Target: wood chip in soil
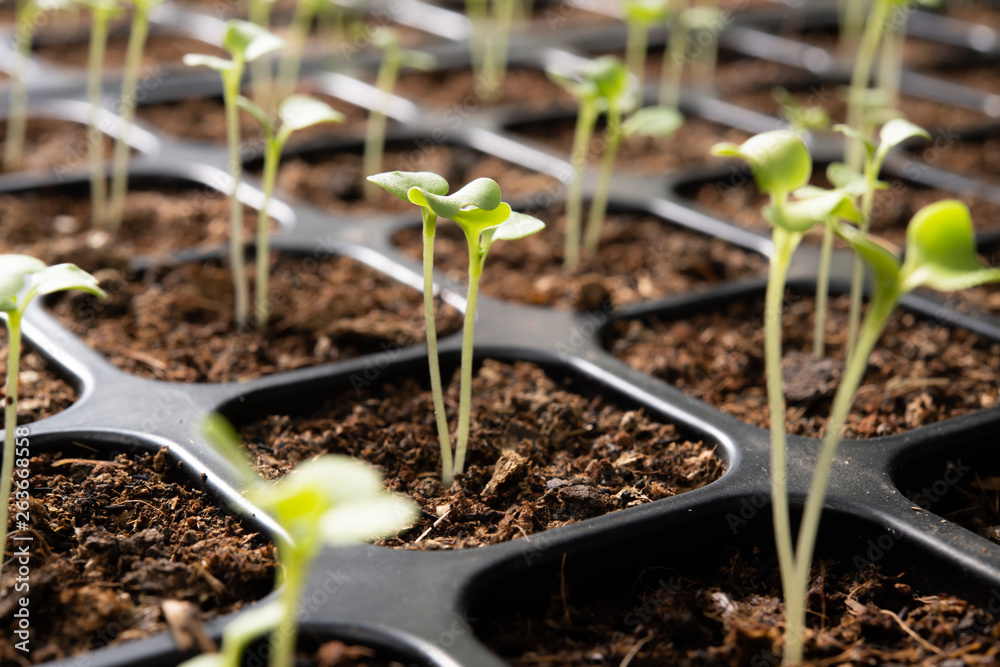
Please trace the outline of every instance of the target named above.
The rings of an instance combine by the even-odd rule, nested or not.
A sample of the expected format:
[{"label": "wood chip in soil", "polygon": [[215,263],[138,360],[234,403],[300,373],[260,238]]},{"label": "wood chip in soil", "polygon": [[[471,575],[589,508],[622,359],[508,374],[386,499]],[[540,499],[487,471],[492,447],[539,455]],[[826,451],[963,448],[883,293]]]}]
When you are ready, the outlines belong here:
[{"label": "wood chip in soil", "polygon": [[[279,169],[277,183],[279,190],[332,212],[360,215],[410,212],[420,218],[417,208],[379,189],[373,201],[366,200],[363,193],[363,173],[362,154],[354,152],[323,151],[306,153],[285,159]],[[562,189],[554,178],[534,172],[466,147],[450,145],[428,138],[413,143],[391,142],[387,148],[381,168],[385,171],[430,171],[446,177],[453,192],[476,178],[489,177],[497,181],[507,202],[539,192],[552,196]]]},{"label": "wood chip in soil", "polygon": [[[136,375],[177,382],[238,382],[262,375],[373,353],[390,353],[425,340],[422,294],[351,258],[336,256],[319,261],[311,257],[282,256],[272,267],[271,286],[272,317],[266,330],[238,331],[233,323],[233,286],[229,270],[211,262],[155,270],[123,280],[121,274],[105,271],[98,274],[111,297],[105,302],[84,294],[69,294],[60,298],[51,309],[65,325],[118,367]],[[438,331],[442,336],[460,328],[460,316],[454,308],[438,306]]]},{"label": "wood chip in soil", "polygon": [[[961,329],[952,329],[935,322],[920,320],[912,313],[897,311],[892,317],[873,354],[842,436],[860,438],[889,435],[996,405],[998,397],[996,377],[1000,343]],[[741,420],[762,428],[769,428],[763,355],[763,295],[756,298],[742,299],[721,309],[679,319],[617,321],[606,342],[611,352],[635,368],[659,378]],[[822,437],[839,374],[827,374],[813,384],[814,392],[802,400],[788,403],[786,431],[796,435]],[[815,299],[791,293],[786,298],[782,327],[786,360],[794,352],[811,352]],[[841,359],[846,329],[848,298],[834,297],[827,321],[827,351],[836,360]]]},{"label": "wood chip in soil", "polygon": [[[106,269],[125,270],[138,255],[161,256],[184,248],[219,248],[228,241],[230,230],[230,198],[213,189],[191,187],[175,181],[151,182],[133,182],[126,197],[122,227],[114,233],[94,226],[89,191],[86,184],[39,189],[0,195],[0,250],[5,253],[24,253],[40,258],[48,264],[71,262],[90,272]],[[253,238],[257,223],[256,210],[244,206],[244,223],[246,238]]]},{"label": "wood chip in soil", "polygon": [[16,620],[12,616],[18,595],[14,591],[18,571],[7,562],[0,585],[4,631],[0,637],[0,662],[13,665],[40,663],[82,653],[93,648],[140,639],[168,630],[160,608],[167,599],[192,602],[199,621],[238,610],[271,592],[275,575],[275,550],[268,540],[240,524],[203,492],[190,487],[164,449],[156,454],[120,455],[111,461],[71,459],[48,453],[31,458],[30,528],[13,534],[30,537],[32,649],[27,655],[14,649]]},{"label": "wood chip in soil", "polygon": [[[477,625],[477,632],[489,647],[515,667],[599,665],[714,667],[773,665],[780,664],[783,606],[779,573],[757,554],[730,553],[711,569],[712,557],[691,573],[655,563],[636,575],[633,584],[599,598],[579,579],[560,582],[557,574],[530,598],[548,597],[508,615],[484,617]],[[994,614],[948,594],[921,594],[907,582],[906,573],[889,573],[876,566],[858,571],[850,565],[824,561],[811,570],[806,663],[817,667],[835,665],[996,665],[1000,651],[996,638],[1000,631]]]},{"label": "wood chip in soil", "polygon": [[[610,309],[642,300],[662,298],[723,281],[766,274],[767,264],[763,257],[740,249],[723,241],[675,226],[649,215],[614,213],[606,218],[597,255],[584,261],[578,270],[570,272],[563,266],[565,218],[561,207],[550,207],[541,211],[531,211],[548,224],[543,232],[518,240],[498,243],[490,251],[481,285],[483,292],[497,298],[520,303],[586,311]],[[468,253],[466,241],[457,226],[449,222],[438,225],[435,240],[435,262],[455,282],[467,282]],[[422,251],[422,231],[418,228],[408,228],[396,234],[392,241],[412,257],[420,259]]]},{"label": "wood chip in soil", "polygon": [[[711,156],[710,149],[716,143],[725,141],[739,144],[749,138],[751,134],[696,117],[685,118],[684,125],[668,138],[628,137],[622,144],[616,159],[617,168],[626,170],[657,174],[686,166],[707,162]],[[576,122],[574,118],[557,119],[518,124],[508,128],[513,132],[546,144],[562,152],[567,160],[571,151]],[[589,155],[591,164],[596,168],[606,142],[606,130],[602,122],[590,143]]]},{"label": "wood chip in soil", "polygon": [[[872,213],[871,232],[901,249],[905,244],[905,230],[913,216],[924,206],[946,199],[959,199],[970,208],[974,227],[979,233],[1000,228],[1000,204],[985,199],[970,192],[955,192],[934,188],[924,188],[896,178],[887,178],[889,187],[876,193]],[[700,182],[682,186],[679,193],[706,209],[713,215],[736,226],[758,232],[770,232],[771,228],[760,213],[768,201],[767,196],[760,193],[756,185],[740,164],[732,161],[718,163],[727,165],[728,172],[710,182]],[[828,188],[823,168],[815,167],[811,183]],[[817,227],[806,236],[805,241],[818,244],[822,239],[822,230]]]},{"label": "wood chip in soil", "polygon": [[[458,549],[498,543],[624,508],[639,505],[701,487],[721,476],[724,466],[711,444],[687,440],[672,424],[658,422],[644,411],[619,409],[595,392],[580,394],[566,381],[553,379],[537,366],[528,362],[505,363],[487,359],[473,381],[471,435],[466,470],[451,489],[441,489],[440,452],[430,390],[412,378],[398,378],[331,397],[316,409],[277,414],[241,425],[241,434],[264,477],[277,478],[299,463],[325,453],[346,454],[371,463],[383,472],[388,488],[414,498],[423,512],[412,528],[380,543],[387,546],[408,549]],[[454,419],[458,398],[457,371],[445,387],[448,415]]]}]

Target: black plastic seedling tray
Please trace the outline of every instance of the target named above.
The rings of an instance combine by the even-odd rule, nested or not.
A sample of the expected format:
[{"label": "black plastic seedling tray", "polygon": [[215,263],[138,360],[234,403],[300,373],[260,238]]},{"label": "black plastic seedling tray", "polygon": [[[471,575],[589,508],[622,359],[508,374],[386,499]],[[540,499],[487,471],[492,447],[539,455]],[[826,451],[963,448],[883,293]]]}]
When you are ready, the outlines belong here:
[{"label": "black plastic seedling tray", "polygon": [[[325,550],[313,569],[301,618],[304,643],[333,638],[368,645],[407,665],[485,667],[506,664],[477,639],[477,623],[497,609],[514,609],[558,583],[561,567],[575,577],[628,585],[613,575],[655,560],[679,569],[737,546],[773,551],[769,508],[768,435],[614,358],[600,342],[614,320],[680,316],[763,294],[764,279],[750,279],[603,312],[580,313],[509,304],[484,296],[480,297],[475,357],[537,362],[553,375],[569,377],[617,403],[639,407],[718,448],[727,470],[717,482],[691,492],[485,548],[450,552],[394,550],[366,545]],[[100,457],[167,447],[195,484],[251,513],[250,523],[267,533],[281,530],[266,515],[246,504],[231,465],[206,444],[198,426],[209,412],[220,411],[237,423],[280,406],[345,389],[360,375],[376,382],[426,373],[425,349],[417,347],[286,372],[234,384],[176,384],[144,379],[120,371],[60,326],[39,304],[31,309],[24,331],[31,344],[80,387],[80,399],[66,411],[29,425],[34,452],[88,450]],[[896,435],[842,443],[834,465],[819,555],[849,559],[860,554],[908,572],[918,582],[961,595],[992,610],[1000,604],[1000,546],[940,517],[934,506],[919,512],[901,490],[933,484],[957,458],[991,466],[1000,410],[996,407]],[[272,242],[275,251],[307,257],[350,256],[418,290],[421,268],[391,243],[394,233],[420,223],[414,215],[340,216],[279,196],[271,211],[282,227]],[[389,113],[397,121],[390,141],[407,142],[432,136],[439,143],[467,146],[565,181],[571,171],[565,157],[521,139],[509,129],[521,121],[566,117],[565,108],[524,112],[513,107],[477,111],[458,127],[442,130],[436,114],[399,99]],[[713,166],[677,174],[615,177],[611,207],[647,213],[767,256],[770,240],[712,217],[677,193],[684,182],[727,177]],[[133,178],[182,180],[211,191],[219,186],[226,159],[224,146],[180,141],[142,125],[133,135]],[[577,61],[584,51],[625,44],[620,26],[595,30],[575,29],[517,43],[515,64],[537,67]],[[98,667],[175,665],[184,657],[166,634],[50,664],[68,667],[82,659]],[[84,123],[81,77],[61,75],[40,85],[32,99],[36,112]],[[685,112],[753,133],[777,127],[778,120],[693,92],[682,100]],[[1000,342],[1000,321],[988,315],[954,313],[937,297],[911,296],[903,304],[917,316],[971,329]],[[211,75],[174,72],[150,93],[150,103],[221,92]],[[759,57],[774,40],[758,30],[774,25],[775,15],[738,17],[723,43]],[[789,487],[794,507],[802,507],[817,446],[815,439],[790,438]],[[312,61],[305,69],[322,91],[368,106],[371,88],[344,74],[321,74],[324,64]],[[0,191],[13,193],[56,184],[83,188],[82,172],[0,176]],[[814,249],[802,248],[789,279],[793,288],[810,289],[814,279]],[[436,46],[442,68],[467,64],[464,43]],[[457,366],[461,338],[456,333],[439,341],[446,373]],[[968,190],[968,180],[925,169],[926,183],[953,190]],[[464,288],[440,279],[442,299],[461,310],[464,306]],[[840,142],[823,136],[813,138],[817,159],[835,159]],[[842,290],[851,270],[847,256],[837,254],[833,282]],[[523,205],[539,205],[563,196],[560,189],[524,198]],[[252,178],[240,194],[252,207],[263,201]],[[223,254],[219,251],[178,254],[173,261],[191,261]],[[208,623],[207,632],[218,641],[228,616]],[[404,15],[427,21],[419,3],[406,3]],[[164,22],[174,29],[186,26],[183,15],[167,12]],[[1000,202],[997,188],[976,183],[977,192]],[[775,60],[802,56],[783,42]],[[343,141],[323,148],[357,150],[357,142]],[[361,57],[350,66],[361,72],[375,61]],[[948,32],[951,43],[965,43],[957,30]],[[257,644],[250,652],[264,657],[267,648]]]}]

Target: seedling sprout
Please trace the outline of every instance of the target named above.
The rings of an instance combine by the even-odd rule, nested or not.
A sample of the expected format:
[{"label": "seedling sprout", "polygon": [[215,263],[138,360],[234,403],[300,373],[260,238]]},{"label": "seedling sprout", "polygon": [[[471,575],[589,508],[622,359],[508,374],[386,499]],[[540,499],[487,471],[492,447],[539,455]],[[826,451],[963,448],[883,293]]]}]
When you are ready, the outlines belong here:
[{"label": "seedling sprout", "polygon": [[[363,160],[363,174],[373,174],[381,171],[384,151],[388,104],[397,80],[400,69],[405,66],[428,71],[434,66],[435,60],[433,56],[424,52],[404,49],[400,47],[397,33],[390,28],[380,28],[373,37],[373,42],[382,52],[382,59],[376,79],[376,86],[380,94],[378,101],[370,110],[367,126]],[[374,183],[366,181],[364,187],[366,198],[371,199],[379,191]]]},{"label": "seedling sprout", "polygon": [[671,10],[671,0],[622,0],[621,5],[622,16],[627,25],[626,62],[629,72],[641,83],[645,81],[645,66],[648,42],[648,33],[653,26],[667,20]]},{"label": "seedling sprout", "polygon": [[288,535],[276,534],[274,538],[282,567],[278,570],[277,583],[284,588],[277,599],[237,617],[225,628],[221,653],[204,654],[184,663],[184,667],[239,667],[249,642],[272,631],[270,667],[293,667],[298,634],[296,612],[305,587],[310,566],[324,545],[346,546],[393,533],[410,525],[417,514],[417,507],[409,500],[386,491],[379,473],[371,466],[344,456],[328,455],[305,462],[274,484],[265,481],[251,469],[242,450],[239,435],[222,416],[214,414],[204,424],[206,437],[240,474],[247,499],[270,515]]},{"label": "seedling sprout", "polygon": [[[255,101],[258,105],[271,111],[272,97],[272,64],[268,58],[258,58],[251,63],[252,94]],[[270,32],[271,13],[275,0],[249,0],[247,20]]]},{"label": "seedling sprout", "polygon": [[[0,312],[6,313],[6,326],[8,334],[7,383],[7,394],[4,411],[4,443],[2,465],[0,469],[0,553],[6,544],[8,517],[8,505],[12,487],[15,456],[26,457],[26,450],[15,449],[16,437],[21,434],[17,425],[18,378],[21,347],[21,328],[23,315],[31,302],[37,296],[72,290],[80,290],[102,297],[106,295],[92,275],[71,264],[60,264],[47,267],[41,260],[25,255],[0,255]],[[17,507],[26,507],[27,469],[23,467],[19,473],[22,479],[18,481]],[[0,570],[5,559],[0,558]]]},{"label": "seedling sprout", "polygon": [[249,292],[243,245],[243,214],[242,205],[236,197],[242,173],[242,164],[240,154],[240,133],[238,115],[238,101],[240,86],[246,63],[283,47],[284,40],[249,22],[233,19],[227,22],[222,45],[232,55],[232,60],[201,54],[188,54],[184,56],[184,63],[189,66],[206,66],[219,72],[222,78],[227,130],[227,139],[231,180],[230,251],[230,265],[233,276],[235,296],[235,322],[241,328],[246,326],[249,313]]},{"label": "seedling sprout", "polygon": [[265,199],[258,215],[256,270],[255,314],[258,327],[265,328],[269,317],[269,220],[268,208],[272,198],[282,150],[293,132],[323,123],[342,123],[345,116],[325,103],[307,95],[292,95],[284,100],[278,108],[278,118],[281,123],[276,124],[265,111],[243,96],[237,100],[240,107],[247,111],[261,124],[265,134],[265,150],[262,182]]}]

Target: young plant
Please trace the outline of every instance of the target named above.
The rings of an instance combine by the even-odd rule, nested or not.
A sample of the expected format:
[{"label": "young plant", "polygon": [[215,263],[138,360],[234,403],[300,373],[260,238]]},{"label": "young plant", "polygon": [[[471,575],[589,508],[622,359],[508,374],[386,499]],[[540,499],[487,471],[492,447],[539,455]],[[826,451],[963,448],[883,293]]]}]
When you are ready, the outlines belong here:
[{"label": "young plant", "polygon": [[818,192],[811,189],[806,191],[806,197],[790,201],[789,195],[807,186],[812,172],[812,159],[806,146],[798,135],[789,131],[772,131],[754,136],[741,145],[719,144],[713,147],[713,154],[741,158],[751,166],[754,178],[760,190],[769,195],[770,203],[764,210],[765,217],[772,225],[772,251],[765,300],[765,361],[768,403],[771,427],[771,485],[775,538],[787,611],[786,656],[801,655],[804,615],[804,597],[795,587],[795,554],[793,550],[786,477],[787,473],[786,458],[785,407],[782,381],[781,326],[786,279],[792,257],[805,232],[834,216],[857,218],[850,196],[839,190]]},{"label": "young plant", "polygon": [[257,326],[266,328],[269,315],[269,220],[268,207],[272,198],[281,154],[286,143],[293,132],[323,123],[342,123],[345,116],[325,103],[307,95],[292,95],[284,100],[279,107],[277,125],[265,111],[245,97],[240,96],[237,101],[239,106],[251,114],[262,126],[265,136],[265,147],[262,183],[265,199],[258,215],[256,254],[256,277],[255,314]]},{"label": "young plant", "polygon": [[247,21],[232,19],[227,22],[222,45],[232,55],[232,61],[209,55],[189,54],[184,56],[184,63],[189,66],[206,66],[219,72],[222,79],[227,128],[227,139],[231,180],[230,251],[230,265],[233,276],[235,297],[235,322],[240,329],[247,325],[249,313],[249,290],[245,264],[243,234],[243,208],[237,197],[238,188],[242,175],[242,164],[240,154],[240,132],[238,116],[238,101],[240,87],[246,63],[281,48],[285,44],[282,39]]},{"label": "young plant", "polygon": [[288,34],[287,47],[279,63],[277,77],[274,83],[275,100],[283,100],[294,92],[307,39],[314,19],[322,4],[330,0],[297,0]]},{"label": "young plant", "polygon": [[[373,37],[373,42],[382,52],[382,59],[376,79],[376,86],[380,93],[378,101],[370,110],[366,131],[363,161],[363,174],[374,174],[381,171],[384,151],[388,109],[391,93],[395,86],[400,69],[405,66],[428,71],[434,66],[435,60],[433,56],[424,52],[404,49],[400,47],[397,33],[390,28],[380,28]],[[372,199],[378,191],[377,185],[367,180],[364,184],[365,198]]]},{"label": "young plant", "polygon": [[[970,215],[966,206],[958,200],[947,200],[928,205],[916,213],[907,229],[905,259],[902,263],[890,252],[863,234],[845,224],[834,224],[838,235],[852,245],[874,271],[874,287],[855,353],[850,357],[834,397],[824,437],[806,499],[795,550],[795,566],[791,590],[786,589],[786,599],[795,594],[804,600],[808,590],[809,571],[833,462],[842,429],[867,366],[868,360],[889,318],[902,296],[921,286],[947,292],[965,289],[991,282],[1000,282],[1000,268],[988,268],[977,257],[975,239]],[[789,637],[786,641],[784,664],[799,663],[802,658],[802,642],[791,635],[791,628],[805,628],[805,603],[795,606],[799,619],[788,618]]]},{"label": "young plant", "polygon": [[623,138],[633,135],[668,137],[683,123],[683,118],[677,110],[656,106],[641,109],[623,122],[624,117],[637,106],[640,100],[634,80],[619,59],[612,57],[605,63],[608,70],[600,79],[600,91],[607,104],[607,143],[602,157],[596,186],[588,217],[583,246],[585,251],[592,255],[597,251],[601,230],[606,214],[612,174],[617,153]]},{"label": "young plant", "polygon": [[277,577],[278,586],[284,587],[276,600],[234,618],[224,631],[221,653],[201,655],[182,664],[186,667],[239,667],[250,641],[272,631],[270,667],[293,667],[298,634],[296,613],[310,567],[324,545],[343,546],[366,541],[395,532],[410,525],[418,512],[412,501],[387,492],[377,471],[367,464],[339,455],[327,455],[305,462],[273,485],[254,472],[245,459],[239,436],[227,420],[217,414],[211,416],[204,425],[206,437],[240,474],[247,499],[272,517],[286,532],[274,536],[281,565]]},{"label": "young plant", "polygon": [[142,56],[149,30],[150,20],[150,12],[164,0],[133,0],[133,15],[123,71],[119,114],[122,120],[122,127],[115,139],[112,156],[112,175],[109,200],[105,225],[113,230],[120,227],[123,215],[128,176],[127,169],[130,149],[128,141],[131,128],[134,122],[136,105],[136,93]]},{"label": "young plant", "polygon": [[442,176],[429,172],[404,172],[394,171],[368,176],[366,180],[377,185],[404,201],[418,205],[421,211],[423,224],[423,300],[430,380],[442,461],[442,480],[447,488],[452,484],[454,467],[450,437],[445,409],[437,343],[433,288],[434,242],[436,231],[437,215],[431,207],[414,202],[410,197],[411,190],[425,193],[419,201],[424,201],[427,194],[446,196],[449,184]]},{"label": "young plant", "polygon": [[[26,309],[36,296],[71,290],[82,290],[100,297],[106,296],[95,278],[72,264],[60,264],[47,267],[42,261],[30,256],[12,254],[0,256],[0,312],[6,313],[6,326],[8,334],[8,350],[6,383],[7,393],[4,411],[4,439],[2,465],[0,469],[0,570],[4,561],[2,554],[6,544],[8,517],[8,506],[12,485],[15,456],[26,456],[15,451],[15,441],[19,431],[17,427],[18,378],[21,347],[21,322]],[[18,483],[18,500],[26,498],[22,491],[27,488],[27,481],[23,479]]]},{"label": "young plant", "polygon": [[708,45],[702,46],[703,40],[699,40],[692,64],[696,79],[702,87],[708,87],[713,80],[716,60],[716,32],[719,19],[718,10],[708,7],[690,7],[676,14],[670,25],[669,43],[668,48],[664,50],[660,79],[658,105],[664,108],[678,109],[684,66],[688,60],[688,47],[692,35],[705,34],[709,36]]},{"label": "young plant", "polygon": [[84,0],[83,4],[91,9],[92,25],[89,48],[87,94],[90,107],[88,130],[88,145],[90,172],[92,218],[98,225],[106,222],[105,207],[107,203],[107,187],[105,171],[103,134],[98,127],[98,120],[102,105],[102,69],[108,36],[109,22],[122,13],[122,8],[117,0]]},{"label": "young plant", "polygon": [[629,72],[642,84],[645,80],[645,66],[648,44],[648,33],[653,26],[668,19],[671,9],[671,0],[622,0],[621,5],[622,16],[627,25],[626,62]]},{"label": "young plant", "polygon": [[[251,63],[252,94],[257,105],[268,110],[272,110],[272,94],[273,76],[272,63],[266,58],[258,58]],[[271,13],[275,0],[249,0],[247,19],[265,30],[270,31]]]},{"label": "young plant", "polygon": [[31,47],[36,27],[45,13],[57,11],[69,5],[72,0],[22,0],[17,4],[16,27],[14,37],[15,56],[13,77],[9,94],[9,107],[5,140],[3,165],[5,171],[14,171],[20,168],[22,162],[27,124],[27,107],[28,97],[27,84]]},{"label": "young plant", "polygon": [[518,0],[493,0],[492,5],[489,0],[466,0],[466,13],[471,24],[470,47],[470,55],[478,88],[485,91],[484,100],[491,101],[497,99],[501,94],[506,73],[508,58],[509,42],[513,21],[517,8]]}]

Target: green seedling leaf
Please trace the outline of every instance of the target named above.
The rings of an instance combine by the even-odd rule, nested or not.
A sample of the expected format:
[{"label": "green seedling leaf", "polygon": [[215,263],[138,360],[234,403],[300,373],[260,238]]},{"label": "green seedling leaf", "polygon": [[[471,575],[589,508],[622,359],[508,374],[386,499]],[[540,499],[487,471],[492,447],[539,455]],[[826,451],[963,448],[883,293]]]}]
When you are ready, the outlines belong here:
[{"label": "green seedling leaf", "polygon": [[280,132],[287,134],[321,123],[337,123],[342,122],[347,118],[340,112],[335,110],[327,104],[309,95],[297,94],[288,97],[279,105],[278,114],[282,124]]},{"label": "green seedling leaf", "polygon": [[984,265],[977,256],[975,238],[970,214],[966,205],[957,200],[944,200],[926,206],[917,212],[908,226],[905,259],[900,273],[904,291],[923,285],[942,291],[954,291],[1000,280],[1000,268],[990,268]]},{"label": "green seedling leaf", "polygon": [[542,231],[545,227],[545,223],[541,220],[533,216],[527,214],[516,212],[512,212],[506,221],[505,221],[496,228],[493,234],[493,240],[516,240],[536,233]]},{"label": "green seedling leaf", "polygon": [[410,501],[401,497],[386,494],[376,498],[340,505],[326,512],[320,521],[319,530],[325,542],[334,545],[345,545],[373,539],[389,535],[399,530],[401,526],[409,525],[419,515],[416,506]]},{"label": "green seedling leaf", "polygon": [[914,137],[921,137],[930,140],[931,136],[927,131],[903,118],[893,118],[886,123],[881,129],[879,137],[879,152],[884,154],[894,147]]},{"label": "green seedling leaf", "polygon": [[285,40],[252,22],[236,19],[231,19],[226,22],[226,28],[223,39],[223,47],[233,55],[235,59],[241,59],[247,62],[251,62],[266,54],[280,49],[285,46]]},{"label": "green seedling leaf", "polygon": [[623,18],[630,23],[639,23],[650,24],[665,21],[670,14],[670,0],[623,0],[621,5],[622,9]]},{"label": "green seedling leaf", "polygon": [[34,274],[32,290],[36,294],[45,295],[61,291],[74,290],[81,290],[102,298],[108,296],[99,286],[98,281],[95,277],[73,264],[64,263],[45,268]]},{"label": "green seedling leaf", "polygon": [[761,191],[770,194],[791,192],[800,188],[808,183],[812,169],[812,161],[807,147],[800,137],[792,132],[784,130],[776,130],[755,135],[740,145],[729,143],[716,144],[712,149],[712,153],[716,155],[742,158],[750,164],[756,182]]},{"label": "green seedling leaf", "polygon": [[259,106],[244,96],[241,95],[237,97],[237,106],[251,115],[263,128],[268,139],[271,139],[275,133],[275,128],[271,118],[268,113]]},{"label": "green seedling leaf", "polygon": [[684,122],[684,116],[676,110],[668,107],[652,106],[638,110],[623,123],[623,131],[626,136],[634,135],[658,137],[667,137],[673,134]]},{"label": "green seedling leaf", "polygon": [[855,129],[843,124],[837,124],[833,126],[834,130],[843,134],[848,138],[861,143],[865,148],[867,155],[869,158],[874,154],[875,146],[870,140]]},{"label": "green seedling leaf", "polygon": [[871,266],[876,276],[877,284],[886,289],[894,289],[899,281],[900,261],[893,253],[878,243],[871,237],[846,224],[833,222],[833,228],[836,234],[853,247],[863,260]]},{"label": "green seedling leaf", "polygon": [[[376,174],[367,177],[367,180],[376,184],[403,201],[420,205],[418,202],[412,200],[409,195],[411,190],[423,191],[429,194],[440,195],[446,195],[449,187],[446,179],[432,172],[408,172],[395,171]],[[426,201],[422,197],[421,201]]]},{"label": "green seedling leaf", "polygon": [[[23,289],[29,277],[34,274],[43,270],[46,265],[40,260],[31,256],[15,254],[0,255],[0,299],[11,300]],[[8,308],[0,308],[4,311],[11,310]]]},{"label": "green seedling leaf", "polygon": [[551,68],[546,70],[546,74],[548,78],[578,99],[595,99],[599,93],[597,86],[593,81],[584,77],[578,72],[576,77],[571,76]]},{"label": "green seedling leaf", "polygon": [[402,64],[407,67],[423,71],[430,71],[437,65],[437,58],[432,54],[427,52],[416,50],[403,50],[401,53]]},{"label": "green seedling leaf", "polygon": [[583,79],[592,82],[596,89],[598,96],[610,99],[623,99],[630,90],[630,75],[625,65],[621,59],[615,56],[602,56],[591,61],[590,65],[584,68],[581,72]]},{"label": "green seedling leaf", "polygon": [[185,65],[193,67],[200,66],[205,66],[216,71],[222,72],[231,71],[237,71],[239,67],[234,61],[228,60],[215,56],[203,54],[185,54],[182,60]]},{"label": "green seedling leaf", "polygon": [[[845,191],[857,197],[863,196],[867,188],[867,184],[864,175],[851,169],[845,164],[841,162],[835,162],[828,165],[826,172],[827,179],[833,184],[835,188]],[[876,189],[884,189],[889,186],[883,182],[877,180],[874,185]]]},{"label": "green seedling leaf", "polygon": [[831,217],[859,221],[862,215],[855,206],[851,196],[841,190],[832,190],[808,198],[789,201],[782,207],[770,205],[764,209],[764,215],[773,224],[792,232],[803,232]]},{"label": "green seedling leaf", "polygon": [[[451,195],[438,195],[415,188],[411,189],[408,194],[409,200],[418,205],[429,208],[438,216],[451,219],[459,223],[455,216],[468,207],[490,211],[494,210],[501,204],[502,194],[498,184],[494,180],[487,178],[478,178]],[[502,223],[506,216],[500,220],[496,224]]]},{"label": "green seedling leaf", "polygon": [[500,203],[497,207],[490,209],[484,209],[476,207],[464,208],[455,214],[448,217],[465,229],[475,233],[500,225],[510,217],[511,213],[510,206],[506,203]]}]

